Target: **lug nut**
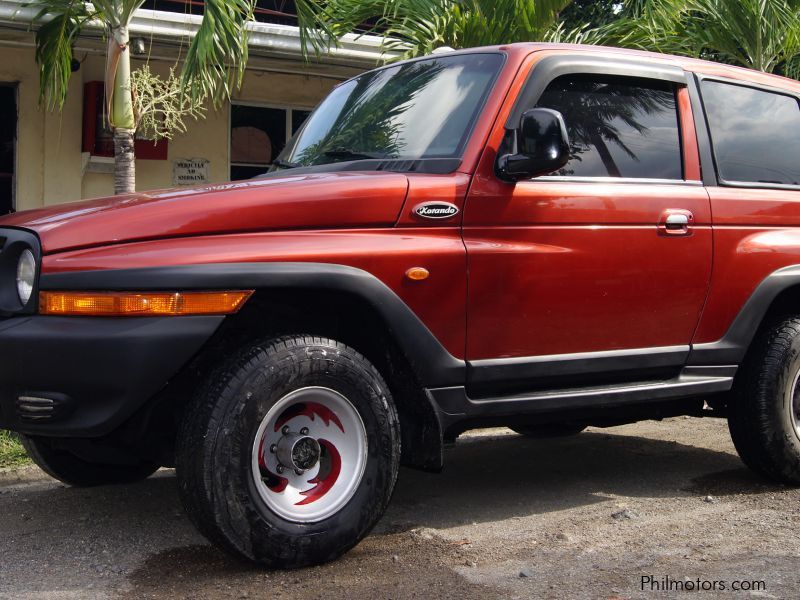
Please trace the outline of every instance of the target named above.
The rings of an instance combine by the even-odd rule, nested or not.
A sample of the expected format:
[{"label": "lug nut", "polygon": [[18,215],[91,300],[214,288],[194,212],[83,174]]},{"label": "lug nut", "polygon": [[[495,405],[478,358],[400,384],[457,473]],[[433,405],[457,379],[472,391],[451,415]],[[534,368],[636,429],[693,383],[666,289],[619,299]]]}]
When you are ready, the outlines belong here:
[{"label": "lug nut", "polygon": [[308,435],[309,431],[310,430],[306,427],[305,427],[301,429],[300,432],[301,435]]},{"label": "lug nut", "polygon": [[269,451],[273,454],[276,453],[277,449],[277,445],[276,444],[272,444],[270,447]]},{"label": "lug nut", "polygon": [[287,425],[283,427],[281,431],[283,435],[287,435],[290,431],[290,429],[288,425]]},{"label": "lug nut", "polygon": [[278,474],[282,474],[284,472],[285,468],[283,465],[279,464],[278,464],[276,468],[276,470]]},{"label": "lug nut", "polygon": [[295,469],[295,474],[299,476],[303,475],[304,471],[301,469]]}]

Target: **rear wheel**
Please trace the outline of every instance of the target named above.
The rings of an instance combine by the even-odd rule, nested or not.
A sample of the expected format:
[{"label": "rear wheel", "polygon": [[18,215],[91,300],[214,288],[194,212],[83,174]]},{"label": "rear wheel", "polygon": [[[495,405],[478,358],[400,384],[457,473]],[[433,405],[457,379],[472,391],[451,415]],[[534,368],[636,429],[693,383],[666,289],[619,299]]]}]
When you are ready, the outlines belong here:
[{"label": "rear wheel", "polygon": [[158,470],[160,465],[147,461],[138,462],[132,461],[132,464],[111,464],[92,462],[83,459],[66,449],[59,448],[54,441],[47,438],[32,437],[20,435],[21,442],[32,461],[41,469],[50,476],[72,486],[79,487],[90,487],[104,485],[125,484],[144,480]]},{"label": "rear wheel", "polygon": [[787,318],[765,331],[757,338],[737,380],[736,387],[728,406],[728,421],[733,442],[742,460],[753,470],[776,481],[793,485],[800,485],[800,318]]},{"label": "rear wheel", "polygon": [[295,336],[265,341],[245,349],[211,377],[193,412],[187,416],[178,442],[177,467],[181,497],[192,521],[208,539],[240,557],[272,567],[293,568],[322,563],[340,556],[363,538],[379,520],[388,504],[397,478],[400,453],[400,434],[397,414],[389,391],[380,374],[363,356],[345,345],[326,338]]}]

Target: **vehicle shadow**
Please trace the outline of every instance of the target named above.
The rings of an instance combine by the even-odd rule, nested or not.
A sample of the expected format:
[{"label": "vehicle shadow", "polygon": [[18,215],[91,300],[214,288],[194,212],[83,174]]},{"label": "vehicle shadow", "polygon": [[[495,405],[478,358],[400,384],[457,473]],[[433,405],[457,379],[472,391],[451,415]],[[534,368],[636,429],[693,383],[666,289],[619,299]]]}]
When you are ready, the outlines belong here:
[{"label": "vehicle shadow", "polygon": [[[515,435],[486,435],[466,438],[447,451],[445,471],[438,475],[403,469],[390,508],[372,535],[337,564],[337,573],[373,568],[376,560],[417,560],[420,551],[408,531],[419,527],[437,529],[535,515],[598,503],[611,497],[677,497],[709,494],[760,493],[777,489],[748,473],[734,454],[669,441],[594,431],[568,439],[534,440]],[[160,591],[168,580],[174,592],[192,580],[191,590],[202,583],[225,586],[238,577],[264,577],[263,572],[231,559],[211,546],[191,527],[179,504],[173,471],[163,471],[140,484],[82,490],[44,482],[0,489],[0,555],[0,598],[54,591],[77,590],[83,598],[91,589],[127,592]],[[46,578],[41,569],[43,557],[48,566]],[[428,546],[446,541],[427,540]],[[441,556],[453,549],[444,547]],[[431,582],[440,582],[440,573]]]},{"label": "vehicle shadow", "polygon": [[721,495],[768,492],[781,488],[760,478],[744,466],[735,454],[663,440],[606,433],[599,429],[568,438],[535,440],[515,435],[485,436],[465,439],[446,453],[444,471],[438,475],[409,470],[402,471],[392,504],[381,525],[392,532],[413,527],[445,528],[477,522],[493,521],[554,511],[600,502],[611,496],[656,498],[695,495]]}]

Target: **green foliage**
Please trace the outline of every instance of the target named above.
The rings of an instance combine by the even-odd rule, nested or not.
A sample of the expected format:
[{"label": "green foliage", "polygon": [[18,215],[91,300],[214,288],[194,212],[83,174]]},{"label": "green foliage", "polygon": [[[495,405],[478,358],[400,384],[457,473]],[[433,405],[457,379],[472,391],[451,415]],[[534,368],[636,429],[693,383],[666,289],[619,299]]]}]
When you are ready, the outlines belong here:
[{"label": "green foliage", "polygon": [[203,20],[188,50],[182,74],[182,85],[194,100],[204,97],[211,97],[217,105],[231,96],[233,90],[241,85],[248,58],[248,36],[247,23],[252,20],[255,0],[205,0]]},{"label": "green foliage", "polygon": [[39,11],[33,21],[40,24],[35,36],[36,44],[35,58],[39,68],[40,91],[39,103],[51,110],[62,107],[66,99],[71,73],[72,49],[75,39],[86,22],[95,17],[95,12],[90,10],[82,0],[49,0],[34,2],[30,4]]},{"label": "green foliage", "polygon": [[626,0],[623,18],[602,28],[601,35],[602,42],[608,44],[706,58],[768,72],[775,72],[797,77],[800,63],[800,0]]},{"label": "green foliage", "polygon": [[622,6],[622,0],[573,0],[559,15],[559,20],[562,27],[567,30],[599,28],[615,21],[620,17]]},{"label": "green foliage", "polygon": [[[195,100],[211,96],[218,104],[229,97],[234,89],[241,84],[248,55],[248,38],[247,23],[252,20],[255,0],[206,0],[204,4],[204,17],[196,36],[192,39],[180,79],[182,88]],[[40,69],[40,102],[52,110],[61,108],[65,102],[71,73],[72,48],[83,27],[90,21],[103,23],[107,34],[128,26],[136,9],[142,6],[144,0],[96,0],[89,4],[79,0],[35,0],[29,4],[39,10],[32,22],[36,28],[36,59]],[[301,0],[297,4],[301,20],[307,24],[319,19],[319,0]],[[306,26],[306,42],[310,45],[320,44],[321,33],[309,34]],[[115,69],[111,69],[106,78],[112,79]]]},{"label": "green foliage", "polygon": [[176,75],[174,67],[170,69],[169,76],[165,79],[152,72],[147,64],[132,72],[133,102],[137,125],[136,129],[140,136],[150,140],[171,139],[177,133],[184,133],[187,129],[186,120],[190,118],[196,120],[205,116],[205,96],[194,99],[183,92],[180,78]]},{"label": "green foliage", "polygon": [[330,0],[324,13],[327,28],[338,36],[354,31],[365,22],[375,23],[369,30],[389,36],[388,48],[400,51],[404,58],[425,55],[442,46],[461,48],[527,41],[543,40],[556,23],[559,12],[569,4],[570,0]]},{"label": "green foliage", "polygon": [[20,466],[29,462],[27,455],[19,441],[12,433],[6,431],[0,430],[0,468],[4,468]]}]

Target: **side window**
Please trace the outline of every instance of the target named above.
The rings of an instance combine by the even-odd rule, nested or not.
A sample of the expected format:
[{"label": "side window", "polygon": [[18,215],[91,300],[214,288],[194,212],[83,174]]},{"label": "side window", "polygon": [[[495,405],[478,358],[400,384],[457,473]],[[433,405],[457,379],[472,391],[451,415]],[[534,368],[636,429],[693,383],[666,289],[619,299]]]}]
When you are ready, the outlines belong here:
[{"label": "side window", "polygon": [[722,179],[731,182],[800,185],[800,106],[794,97],[737,85],[706,80],[702,82],[701,90],[709,125],[716,162]]},{"label": "side window", "polygon": [[683,179],[682,159],[675,85],[668,82],[630,78],[606,77],[595,75],[569,75],[556,78],[542,94],[537,106],[557,110],[563,115],[570,139],[571,159],[557,174],[563,176]]}]

